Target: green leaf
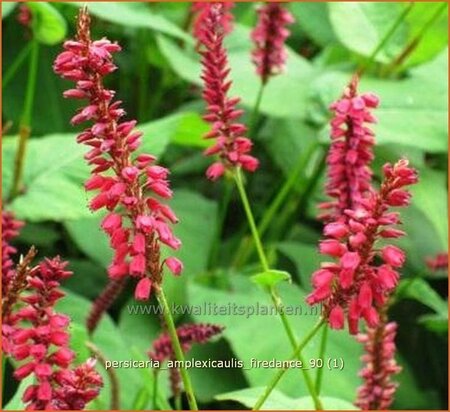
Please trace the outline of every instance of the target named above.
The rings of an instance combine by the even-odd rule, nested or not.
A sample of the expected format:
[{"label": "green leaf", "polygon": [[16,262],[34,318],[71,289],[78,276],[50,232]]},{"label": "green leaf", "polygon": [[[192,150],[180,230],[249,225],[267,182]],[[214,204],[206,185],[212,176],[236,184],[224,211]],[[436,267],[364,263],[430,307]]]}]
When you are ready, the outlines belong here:
[{"label": "green leaf", "polygon": [[401,282],[397,290],[397,295],[401,297],[405,297],[417,300],[437,313],[442,316],[447,316],[448,312],[448,305],[432,287],[423,279],[419,278],[417,278],[410,280],[408,279]]},{"label": "green leaf", "polygon": [[296,19],[296,24],[310,37],[319,45],[324,46],[328,46],[333,43],[338,42],[330,22],[329,13],[329,4],[325,2],[292,2],[289,6]]},{"label": "green leaf", "polygon": [[35,38],[40,42],[47,45],[54,45],[64,40],[67,32],[67,26],[66,22],[59,12],[50,3],[44,2],[36,3],[38,2],[27,2],[27,6],[32,10],[32,27]]},{"label": "green leaf", "polygon": [[[156,14],[149,8],[147,4],[136,2],[123,3],[119,2],[101,3],[103,2],[89,2],[88,9],[91,14],[101,18],[112,23],[127,27],[142,28],[147,28],[192,43],[193,41],[191,37],[168,19],[161,15]],[[78,8],[85,4],[81,2],[68,3]]]},{"label": "green leaf", "polygon": [[70,347],[75,353],[75,364],[80,364],[86,361],[91,355],[86,345],[86,342],[89,341],[89,336],[85,325],[80,324],[73,321],[69,324],[70,342]]},{"label": "green leaf", "polygon": [[[46,220],[54,220],[73,219],[90,215],[86,206],[86,196],[82,187],[82,182],[72,178],[74,172],[83,166],[83,157],[84,147],[75,143],[74,135],[53,135],[38,139],[31,139],[28,144],[25,159],[24,177],[25,193],[17,197],[11,204],[11,209],[15,211],[18,217],[35,222]],[[11,183],[13,166],[18,138],[6,138],[2,145],[4,162],[3,167],[3,183],[4,193],[8,195]],[[89,171],[85,166],[86,177]]]},{"label": "green leaf", "polygon": [[442,245],[442,250],[448,249],[448,216],[447,201],[448,197],[447,188],[447,173],[435,171],[428,168],[419,169],[419,183],[415,185],[410,189],[413,197],[413,204],[426,215],[435,228],[439,235],[439,239]]},{"label": "green leaf", "polygon": [[[277,389],[274,389],[264,404],[261,410],[315,410],[314,404],[311,397],[292,398],[285,395]],[[227,393],[216,396],[216,400],[223,401],[229,400],[236,401],[249,408],[252,408],[264,391],[266,387],[255,387]],[[323,406],[325,410],[357,410],[357,408],[350,402],[338,398],[323,396],[321,399]]]},{"label": "green leaf", "polygon": [[64,225],[73,240],[80,250],[95,262],[98,263],[101,267],[106,268],[110,263],[112,259],[113,253],[106,235],[100,228],[100,224],[104,214],[102,212],[90,217],[73,220],[65,221]]},{"label": "green leaf", "polygon": [[301,286],[306,290],[310,290],[311,286],[311,276],[314,271],[318,270],[323,259],[322,255],[319,254],[316,245],[311,245],[298,242],[290,242],[282,242],[278,244],[278,250],[285,255],[295,264],[300,281]]},{"label": "green leaf", "polygon": [[[370,56],[379,44],[403,10],[405,5],[401,3],[394,3],[390,4],[386,3],[364,2],[333,2],[328,4],[330,13],[329,17],[335,32],[341,43],[351,50],[364,56]],[[392,36],[387,44],[377,55],[376,60],[387,63],[400,53],[406,41],[407,31],[406,23],[403,23]]]},{"label": "green leaf", "polygon": [[[413,66],[430,60],[439,54],[448,45],[448,7],[440,15],[438,19],[428,28],[422,38],[405,62],[405,67]],[[441,8],[444,3],[440,2],[427,4],[422,2],[415,2],[412,10],[408,15],[406,20],[409,27],[409,42],[413,41],[420,32],[425,27],[436,12]]]},{"label": "green leaf", "polygon": [[264,144],[277,166],[288,176],[291,171],[298,165],[299,160],[304,153],[311,149],[312,146],[317,145],[317,130],[305,122],[294,119],[283,119],[271,118],[266,121],[258,137]]},{"label": "green leaf", "polygon": [[[273,370],[262,368],[250,368],[250,359],[265,360],[285,360],[291,357],[292,349],[278,315],[274,312],[269,295],[258,288],[245,276],[235,275],[229,278],[231,283],[229,290],[219,290],[197,285],[190,282],[188,286],[190,304],[194,307],[216,307],[218,311],[204,311],[191,314],[196,322],[210,322],[225,326],[223,336],[226,338],[237,358],[243,361],[245,366],[242,370],[251,387],[267,385],[273,375]],[[330,330],[327,348],[327,357],[344,359],[345,365],[344,370],[323,370],[323,395],[341,398],[351,403],[354,399],[354,390],[360,383],[357,373],[360,368],[359,355],[362,347],[346,332]],[[319,309],[310,307],[304,302],[305,294],[294,284],[279,284],[279,290],[286,313],[299,339],[312,329],[319,317]],[[278,389],[288,396],[295,397],[300,393],[308,393],[304,382],[298,370],[289,370],[280,382]],[[303,353],[305,359],[309,360],[318,356],[320,339],[317,335],[307,346]]]},{"label": "green leaf", "polygon": [[419,318],[419,323],[423,324],[428,330],[435,332],[443,336],[447,336],[448,330],[448,314],[434,314],[424,315]]},{"label": "green leaf", "polygon": [[22,381],[20,383],[14,395],[10,400],[4,407],[3,409],[6,410],[19,411],[24,410],[24,404],[22,401],[22,397],[24,393],[28,386],[32,385],[34,382],[34,376],[32,375],[26,378]]},{"label": "green leaf", "polygon": [[251,280],[255,283],[261,286],[271,288],[280,282],[285,281],[291,282],[291,276],[288,272],[279,270],[270,270],[251,276]]},{"label": "green leaf", "polygon": [[6,18],[7,16],[11,14],[12,10],[13,11],[17,4],[16,2],[3,2],[2,5],[1,9],[2,19]]}]

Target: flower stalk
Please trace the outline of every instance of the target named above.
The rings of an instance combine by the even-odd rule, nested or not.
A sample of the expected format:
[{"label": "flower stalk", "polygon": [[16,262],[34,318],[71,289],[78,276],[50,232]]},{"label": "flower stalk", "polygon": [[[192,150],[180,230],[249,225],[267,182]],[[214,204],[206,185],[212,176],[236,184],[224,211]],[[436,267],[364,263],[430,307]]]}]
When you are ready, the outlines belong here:
[{"label": "flower stalk", "polygon": [[155,292],[159,303],[163,309],[163,314],[168,333],[171,339],[174,354],[177,361],[179,361],[181,366],[179,370],[182,378],[190,410],[198,410],[198,408],[191,381],[184,364],[185,360],[174,322],[171,313],[170,308],[162,288],[157,287]]},{"label": "flower stalk", "polygon": [[11,189],[9,195],[9,200],[13,199],[21,192],[22,188],[23,172],[26,153],[27,143],[31,133],[31,124],[33,107],[37,81],[38,62],[39,50],[39,44],[36,39],[32,39],[29,60],[29,66],[25,98],[24,107],[19,126],[19,138],[17,151],[15,156],[13,177]]}]

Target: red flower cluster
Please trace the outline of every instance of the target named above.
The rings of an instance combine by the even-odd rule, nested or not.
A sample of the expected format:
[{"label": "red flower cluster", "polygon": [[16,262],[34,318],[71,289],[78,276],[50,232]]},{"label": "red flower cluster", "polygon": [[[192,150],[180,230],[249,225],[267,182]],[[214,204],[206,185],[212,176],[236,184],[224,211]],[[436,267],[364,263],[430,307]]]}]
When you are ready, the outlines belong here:
[{"label": "red flower cluster", "polygon": [[[13,310],[9,311],[2,325],[3,345],[5,351],[17,361],[25,361],[14,372],[14,378],[21,380],[34,373],[35,382],[26,389],[23,396],[23,400],[27,405],[27,409],[39,410],[58,409],[83,409],[85,404],[96,397],[102,384],[101,378],[93,368],[91,363],[80,366],[74,370],[70,369],[75,354],[68,348],[69,336],[67,329],[70,321],[68,317],[55,311],[54,307],[56,302],[65,295],[59,288],[61,280],[69,277],[72,273],[66,270],[67,262],[63,262],[58,257],[53,259],[46,259],[34,268],[26,268],[26,293],[21,293],[17,300]],[[79,375],[78,383],[74,387],[74,380],[67,379],[73,375]],[[77,397],[76,402],[72,399],[75,387]]]},{"label": "red flower cluster", "polygon": [[370,167],[373,157],[374,134],[365,124],[375,123],[377,119],[371,114],[370,109],[378,107],[379,99],[375,95],[368,93],[359,95],[357,91],[358,78],[354,77],[341,98],[330,106],[335,115],[331,122],[331,137],[332,141],[327,158],[328,170],[328,177],[326,187],[326,193],[336,200],[321,204],[319,208],[329,210],[321,217],[327,220],[343,216],[346,209],[354,209],[359,203],[371,186],[372,171]]},{"label": "red flower cluster", "polygon": [[[221,333],[224,328],[220,326],[212,324],[187,324],[177,328],[177,333],[183,353],[186,353],[190,350],[193,344],[203,344],[208,342],[212,337]],[[170,337],[167,333],[163,333],[153,342],[152,349],[153,350],[148,352],[150,359],[162,363],[168,360],[173,360],[175,357]],[[180,393],[180,388],[181,380],[179,374],[179,370],[175,368],[170,368],[170,374],[171,388],[174,395]]]},{"label": "red flower cluster", "polygon": [[360,358],[366,366],[361,370],[360,375],[363,379],[365,383],[358,389],[358,395],[355,405],[363,410],[388,410],[393,401],[393,397],[398,384],[391,380],[392,376],[399,373],[402,369],[397,364],[394,357],[396,349],[395,340],[397,325],[394,321],[386,324],[384,322],[374,328],[369,328],[365,334],[358,335],[357,340],[364,344],[365,354]]},{"label": "red flower cluster", "polygon": [[249,154],[253,144],[245,135],[247,128],[241,123],[236,122],[244,111],[235,108],[240,98],[231,98],[227,96],[232,83],[227,77],[230,71],[226,51],[223,45],[224,33],[223,22],[226,6],[222,3],[205,3],[204,15],[198,28],[201,45],[200,53],[202,57],[204,88],[203,97],[207,104],[207,113],[203,118],[212,125],[212,130],[204,137],[209,139],[213,138],[217,140],[214,145],[205,151],[205,155],[218,155],[220,159],[209,167],[206,173],[209,179],[214,180],[219,178],[228,170],[239,167],[252,172],[256,170],[259,164],[257,159]]},{"label": "red flower cluster", "polygon": [[[308,304],[324,303],[324,314],[333,329],[342,329],[346,310],[350,333],[355,334],[358,330],[358,320],[363,317],[370,327],[376,327],[379,319],[377,308],[384,305],[389,294],[397,284],[399,276],[398,269],[403,265],[405,258],[404,252],[396,246],[387,245],[378,250],[375,243],[381,239],[400,238],[405,233],[393,227],[400,223],[399,214],[390,210],[393,207],[403,207],[409,205],[410,193],[404,188],[418,181],[416,171],[409,167],[407,160],[400,160],[394,165],[386,164],[383,169],[384,178],[379,192],[371,191],[365,198],[359,199],[358,206],[354,209],[348,209],[344,211],[345,220],[341,219],[328,223],[324,229],[325,239],[320,244],[320,253],[336,258],[336,263],[323,263],[321,269],[315,272],[312,279],[314,290],[307,298]],[[377,266],[375,258],[380,258],[383,263]]]},{"label": "red flower cluster", "polygon": [[25,4],[21,4],[18,8],[17,21],[22,25],[26,27],[31,27],[32,21],[32,17],[33,19],[32,13],[29,7]]},{"label": "red flower cluster", "polygon": [[2,211],[2,290],[4,294],[7,286],[14,275],[14,263],[10,256],[14,255],[17,251],[16,248],[10,245],[11,240],[19,235],[19,229],[23,226],[23,222],[15,219],[13,213],[5,211]]},{"label": "red flower cluster", "polygon": [[[160,200],[172,198],[168,180],[169,171],[165,168],[154,164],[156,158],[149,154],[132,155],[140,145],[142,133],[135,130],[136,121],[120,121],[126,112],[120,107],[121,101],[113,101],[114,91],[104,88],[103,78],[117,69],[112,60],[112,54],[120,51],[120,46],[105,39],[92,41],[90,37],[90,18],[85,8],[79,13],[78,21],[77,40],[67,40],[64,44],[65,51],[58,56],[54,65],[55,72],[65,79],[76,82],[76,88],[64,92],[65,97],[79,99],[87,99],[89,103],[72,118],[72,125],[90,121],[94,124],[85,130],[78,136],[77,141],[91,148],[84,157],[92,168],[92,177],[84,184],[87,191],[97,190],[98,194],[91,200],[90,207],[93,211],[103,208],[109,211],[102,222],[101,227],[110,238],[110,243],[115,252],[112,264],[107,268],[111,279],[119,279],[128,275],[139,279],[135,292],[136,299],[144,300],[149,298],[152,284],[157,285],[161,283],[163,266],[160,262],[160,247],[162,243],[173,249],[178,249],[182,243],[173,234],[170,224],[179,221],[172,210]],[[180,274],[183,265],[176,258],[170,257],[163,262],[176,275]],[[121,207],[123,211],[113,212]]]},{"label": "red flower cluster", "polygon": [[447,270],[448,268],[448,252],[442,252],[432,257],[428,257],[425,262],[428,268],[433,271],[443,270]]},{"label": "red flower cluster", "polygon": [[266,3],[258,9],[258,23],[250,35],[255,44],[255,48],[252,53],[252,60],[256,67],[257,74],[261,77],[263,84],[267,82],[270,76],[278,74],[282,72],[286,63],[287,55],[285,47],[285,42],[291,33],[285,26],[294,23],[295,20],[292,14],[279,3]]},{"label": "red flower cluster", "polygon": [[[212,324],[186,324],[177,328],[177,333],[183,352],[185,353],[189,351],[194,343],[203,344],[209,341],[214,336],[222,332],[224,327]],[[174,354],[170,337],[166,332],[160,335],[153,343],[153,350],[148,353],[150,358],[161,363],[174,357]]]},{"label": "red flower cluster", "polygon": [[[204,32],[203,28],[204,20],[208,18],[210,2],[194,2],[192,5],[192,12],[194,16],[193,25],[192,31],[194,36],[197,40],[197,47],[205,41]],[[234,18],[230,10],[234,7],[234,2],[223,2],[223,12],[220,16],[221,21],[220,24],[224,33],[227,34],[231,32],[233,27],[233,22]]]}]

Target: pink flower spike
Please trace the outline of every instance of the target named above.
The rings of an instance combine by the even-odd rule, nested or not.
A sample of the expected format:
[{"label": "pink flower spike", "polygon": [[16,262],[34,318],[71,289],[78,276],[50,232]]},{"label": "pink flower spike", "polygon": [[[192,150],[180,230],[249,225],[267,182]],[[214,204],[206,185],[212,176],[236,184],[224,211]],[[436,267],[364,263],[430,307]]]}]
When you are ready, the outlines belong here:
[{"label": "pink flower spike", "polygon": [[227,51],[224,46],[224,35],[223,20],[226,13],[227,3],[204,3],[204,12],[198,26],[199,34],[199,45],[198,49],[201,56],[202,72],[201,78],[204,82],[203,98],[206,104],[206,113],[203,118],[211,125],[211,130],[203,137],[216,140],[211,149],[207,149],[205,154],[209,156],[217,156],[219,160],[207,169],[207,177],[212,180],[216,180],[223,176],[226,170],[232,170],[240,167],[247,171],[253,172],[258,166],[258,162],[254,157],[250,156],[251,142],[243,136],[245,128],[238,120],[244,111],[235,108],[240,99],[228,97],[228,92],[231,86],[231,82],[228,78],[229,72]]},{"label": "pink flower spike", "polygon": [[151,291],[152,284],[151,280],[147,277],[143,277],[138,283],[135,290],[135,299],[144,301],[149,299]]},{"label": "pink flower spike", "polygon": [[170,257],[165,260],[166,267],[167,266],[172,273],[176,276],[180,275],[183,270],[183,263],[178,259],[174,257]]},{"label": "pink flower spike", "polygon": [[[122,49],[119,45],[105,38],[99,39],[91,39],[90,17],[86,8],[82,8],[79,13],[76,27],[77,31],[75,39],[64,42],[64,50],[56,57],[53,68],[55,72],[63,78],[74,82],[75,86],[64,94],[67,98],[86,99],[87,103],[79,109],[73,118],[71,123],[76,124],[89,121],[90,125],[77,136],[77,142],[90,148],[84,158],[91,167],[92,176],[85,184],[86,190],[97,191],[90,202],[91,211],[106,209],[109,213],[102,222],[102,228],[110,237],[110,244],[114,251],[113,261],[108,268],[108,275],[114,280],[121,283],[125,276],[141,276],[145,273],[151,281],[158,285],[162,282],[162,270],[161,245],[169,243],[173,246],[179,246],[175,238],[160,239],[155,222],[160,221],[176,223],[177,219],[168,206],[163,206],[154,198],[154,194],[165,199],[172,198],[172,193],[168,180],[169,170],[161,166],[153,165],[157,157],[147,153],[133,154],[141,144],[143,133],[135,129],[137,122],[133,120],[123,119],[126,114],[121,101],[115,100],[115,91],[105,87],[106,77],[117,68],[114,62],[113,55]],[[153,201],[161,206],[153,207]],[[84,374],[90,372],[82,368]],[[109,304],[115,299],[108,299]],[[146,190],[149,187],[153,193]],[[146,177],[145,181],[140,177]]]},{"label": "pink flower spike", "polygon": [[258,9],[258,23],[250,35],[255,44],[255,48],[252,52],[252,60],[256,67],[257,74],[261,77],[263,83],[267,82],[270,76],[279,74],[283,71],[287,58],[287,52],[285,46],[285,41],[291,33],[285,27],[294,22],[294,16],[280,3],[270,3],[265,4]]}]

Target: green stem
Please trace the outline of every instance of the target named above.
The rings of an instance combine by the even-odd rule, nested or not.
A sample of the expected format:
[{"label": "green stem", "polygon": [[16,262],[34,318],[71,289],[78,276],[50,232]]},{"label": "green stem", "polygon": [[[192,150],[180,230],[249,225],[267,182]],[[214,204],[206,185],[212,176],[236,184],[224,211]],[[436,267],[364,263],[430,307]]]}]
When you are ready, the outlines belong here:
[{"label": "green stem", "polygon": [[184,356],[176,330],[173,318],[171,314],[169,305],[164,294],[162,287],[156,288],[156,293],[159,304],[162,306],[164,318],[171,341],[176,360],[181,364],[179,369],[183,382],[189,404],[190,410],[198,410],[198,408],[193,389],[191,381],[184,364]]},{"label": "green stem", "polygon": [[[325,355],[328,336],[328,331],[329,329],[327,324],[325,324],[322,333],[318,359],[323,359]],[[323,373],[323,367],[319,367],[317,371],[316,377],[315,388],[317,394],[319,395],[321,390],[322,381]]]},{"label": "green stem", "polygon": [[13,182],[10,194],[10,200],[16,197],[19,193],[21,189],[25,155],[27,143],[31,130],[31,122],[33,106],[37,80],[38,59],[39,51],[39,44],[37,40],[32,40],[30,59],[24,107],[19,127],[19,141],[15,159],[14,167]]},{"label": "green stem", "polygon": [[262,100],[263,94],[265,87],[265,83],[261,82],[258,92],[254,107],[250,118],[249,125],[249,130],[248,135],[249,137],[253,137],[253,133],[256,126],[259,115],[259,111]]},{"label": "green stem", "polygon": [[293,215],[297,218],[302,215],[307,205],[307,202],[310,198],[319,180],[326,165],[327,152],[324,150],[320,157],[317,161],[317,165],[312,175],[296,196],[284,202],[283,207],[279,212],[277,216],[277,220],[278,224],[272,228],[270,233],[268,235],[268,239],[277,239],[281,233],[285,231],[288,226],[288,222]]},{"label": "green stem", "polygon": [[[290,173],[288,178],[284,183],[269,206],[265,211],[257,227],[259,235],[263,237],[273,220],[275,216],[286,201],[290,193],[299,181],[300,176],[318,145],[313,143],[300,157],[294,168]],[[234,261],[234,266],[239,267],[246,263],[253,250],[254,245],[251,238],[246,237],[242,240]]]},{"label": "green stem", "polygon": [[359,70],[360,76],[366,69],[372,65],[375,59],[378,54],[386,45],[389,41],[391,37],[396,31],[400,25],[413,8],[415,2],[410,2],[402,13],[400,14],[375,48],[365,64]]},{"label": "green stem", "polygon": [[[266,388],[264,392],[258,400],[252,409],[253,410],[259,410],[263,405],[277,385],[288,369],[287,367],[280,369],[274,376]],[[296,347],[294,352],[289,360],[294,360],[299,358],[299,356],[304,348],[320,329],[323,323],[323,319],[321,319]]]},{"label": "green stem", "polygon": [[175,397],[175,409],[181,411],[182,409],[182,401],[181,394],[177,394]]},{"label": "green stem", "polygon": [[[236,183],[247,218],[262,267],[264,271],[269,271],[270,269],[255,222],[248,198],[245,189],[240,168],[237,168],[234,175]],[[275,287],[271,287],[270,292],[273,304],[277,308],[277,312],[280,316],[285,331],[291,344],[294,349],[297,347],[297,339],[288,318],[285,313],[281,297],[279,295]],[[315,388],[307,370],[302,369],[302,373],[309,391],[314,402],[316,409],[322,409],[321,403],[315,392]],[[297,358],[302,362],[301,352],[297,353]]]},{"label": "green stem", "polygon": [[254,218],[245,189],[243,182],[241,169],[237,168],[234,174],[235,181],[240,195],[241,199],[247,218],[254,241],[262,267],[264,271],[269,271],[269,266],[268,261],[265,254]]},{"label": "green stem", "polygon": [[[274,306],[276,307],[282,321],[285,330],[287,334],[292,347],[295,349],[298,345],[297,339],[293,330],[285,313],[281,298],[278,293],[274,286],[271,290],[271,295]],[[309,392],[313,400],[316,409],[319,410],[323,409],[322,405],[317,393],[313,382],[307,370],[302,367],[301,371]],[[297,355],[297,359],[304,364],[304,360],[300,351]]]},{"label": "green stem", "polygon": [[232,196],[234,185],[227,179],[224,180],[225,189],[221,198],[219,210],[219,217],[215,233],[215,237],[211,249],[209,265],[210,269],[214,268],[217,260],[219,250],[220,242],[223,231],[224,224],[228,209]]},{"label": "green stem", "polygon": [[433,25],[447,6],[447,1],[441,5],[424,25],[417,35],[407,44],[405,48],[395,60],[391,64],[388,68],[387,72],[391,72],[397,67],[401,66],[416,48],[429,28]]},{"label": "green stem", "polygon": [[5,89],[16,73],[23,64],[31,51],[33,42],[28,42],[25,47],[21,50],[14,61],[9,67],[3,77],[2,88]]}]

